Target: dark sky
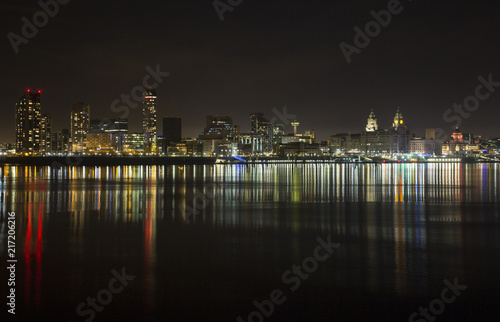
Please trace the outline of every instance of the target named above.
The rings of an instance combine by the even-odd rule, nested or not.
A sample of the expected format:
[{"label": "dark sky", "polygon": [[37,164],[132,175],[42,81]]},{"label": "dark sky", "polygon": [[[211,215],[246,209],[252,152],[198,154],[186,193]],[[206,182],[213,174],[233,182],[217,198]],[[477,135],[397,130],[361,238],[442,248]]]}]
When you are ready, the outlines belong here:
[{"label": "dark sky", "polygon": [[[356,25],[362,28],[373,19],[369,11],[386,9],[389,1],[336,1],[245,0],[231,12],[226,12],[224,22],[220,21],[211,0],[143,1],[116,0],[96,1],[73,0],[61,7],[59,13],[15,54],[7,37],[8,32],[21,33],[23,15],[30,20],[40,8],[37,1],[27,0],[0,1],[2,40],[0,44],[2,55],[0,142],[14,142],[14,104],[27,88],[42,89],[42,112],[52,113],[54,130],[68,128],[71,104],[82,101],[91,104],[91,118],[118,117],[110,108],[111,102],[141,83],[146,74],[145,67],[160,64],[162,71],[171,73],[158,88],[158,119],[170,115],[183,117],[183,136],[197,136],[202,129],[207,114],[232,116],[245,132],[249,130],[249,112],[262,111],[271,119],[273,107],[281,110],[285,104],[301,123],[299,131],[314,129],[321,140],[336,132],[361,132],[371,109],[375,109],[381,127],[388,127],[399,105],[412,134],[423,135],[425,127],[452,127],[442,119],[445,111],[474,93],[480,75],[500,81],[500,1],[404,0],[402,13],[392,16],[392,21],[348,64],[339,46],[341,42],[353,43]],[[500,88],[461,124],[462,131],[491,136],[499,136]],[[131,130],[140,130],[141,110],[132,110],[129,121]]]}]

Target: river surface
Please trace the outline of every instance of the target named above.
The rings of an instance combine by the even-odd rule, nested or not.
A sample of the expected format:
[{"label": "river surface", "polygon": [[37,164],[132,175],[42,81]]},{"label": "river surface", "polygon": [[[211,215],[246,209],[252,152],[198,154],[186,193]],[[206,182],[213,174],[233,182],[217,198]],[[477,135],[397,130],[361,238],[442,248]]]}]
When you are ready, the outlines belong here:
[{"label": "river surface", "polygon": [[[16,275],[16,319],[22,321],[388,321],[495,321],[500,315],[500,168],[499,164],[288,164],[174,166],[66,167],[0,166],[0,201],[1,265],[7,267],[7,215],[15,211]],[[1,267],[2,317],[12,317],[6,305],[8,271]]]}]

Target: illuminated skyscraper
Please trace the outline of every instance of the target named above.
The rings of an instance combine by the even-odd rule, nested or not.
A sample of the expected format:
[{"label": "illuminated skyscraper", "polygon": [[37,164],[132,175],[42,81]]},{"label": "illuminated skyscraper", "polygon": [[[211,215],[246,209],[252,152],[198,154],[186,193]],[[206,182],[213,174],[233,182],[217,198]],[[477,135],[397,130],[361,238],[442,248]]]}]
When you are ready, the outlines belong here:
[{"label": "illuminated skyscraper", "polygon": [[40,132],[41,110],[41,106],[40,101],[41,91],[37,91],[36,93],[32,93],[31,90],[27,90],[27,93],[20,98],[16,105],[16,152],[32,155],[40,152]]},{"label": "illuminated skyscraper", "polygon": [[144,144],[144,153],[156,153],[157,128],[156,109],[156,105],[157,95],[155,90],[151,89],[146,89],[145,91],[143,103],[143,122]]},{"label": "illuminated skyscraper", "polygon": [[90,129],[90,105],[82,103],[78,103],[73,105],[71,113],[71,132],[72,148],[72,152],[83,152],[86,145],[86,136]]},{"label": "illuminated skyscraper", "polygon": [[45,153],[51,153],[52,151],[52,142],[51,123],[51,119],[50,114],[45,113],[41,115],[40,130],[40,152]]}]

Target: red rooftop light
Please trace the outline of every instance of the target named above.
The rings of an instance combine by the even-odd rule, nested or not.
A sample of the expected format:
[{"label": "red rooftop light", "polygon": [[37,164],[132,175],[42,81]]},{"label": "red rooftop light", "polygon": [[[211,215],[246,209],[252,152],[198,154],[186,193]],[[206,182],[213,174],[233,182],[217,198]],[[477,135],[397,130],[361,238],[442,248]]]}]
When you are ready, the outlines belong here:
[{"label": "red rooftop light", "polygon": [[27,91],[28,93],[32,91],[30,90],[29,88]]},{"label": "red rooftop light", "polygon": [[41,90],[38,90],[39,95],[41,92]]}]

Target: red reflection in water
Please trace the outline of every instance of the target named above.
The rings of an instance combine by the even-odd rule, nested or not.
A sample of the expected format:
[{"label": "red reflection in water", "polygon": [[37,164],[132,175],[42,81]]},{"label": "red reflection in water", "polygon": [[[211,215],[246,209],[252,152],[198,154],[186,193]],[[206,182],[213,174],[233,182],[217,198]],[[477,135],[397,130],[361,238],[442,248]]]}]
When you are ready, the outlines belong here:
[{"label": "red reflection in water", "polygon": [[[27,223],[24,252],[25,264],[25,300],[27,308],[32,300],[31,294],[32,280],[32,264],[31,259],[33,247],[32,233],[33,229],[32,225],[33,225],[32,219],[33,213],[33,202],[28,202],[27,219]],[[41,290],[41,281],[42,275],[41,270],[41,266],[43,247],[43,224],[42,220],[43,216],[43,203],[39,202],[38,205],[38,223],[35,250],[36,265],[34,274],[35,278],[35,292],[34,301],[37,308],[40,308]]]},{"label": "red reflection in water", "polygon": [[35,302],[38,309],[40,305],[41,279],[42,275],[41,268],[41,263],[43,247],[42,233],[43,233],[42,229],[43,229],[42,221],[43,213],[43,203],[40,202],[38,206],[39,210],[38,227],[36,245],[36,273],[35,296]]},{"label": "red reflection in water", "polygon": [[25,240],[25,246],[24,253],[26,269],[25,276],[25,302],[28,307],[30,296],[30,287],[31,265],[31,241],[32,237],[31,234],[32,228],[32,224],[31,219],[33,204],[28,202],[27,220],[28,220],[27,224],[27,228]]},{"label": "red reflection in water", "polygon": [[145,256],[144,260],[145,278],[147,285],[145,300],[145,306],[149,311],[151,308],[154,295],[153,292],[153,283],[154,285],[153,270],[154,252],[153,248],[154,236],[153,217],[151,214],[151,201],[148,201],[146,209],[144,247]]}]

